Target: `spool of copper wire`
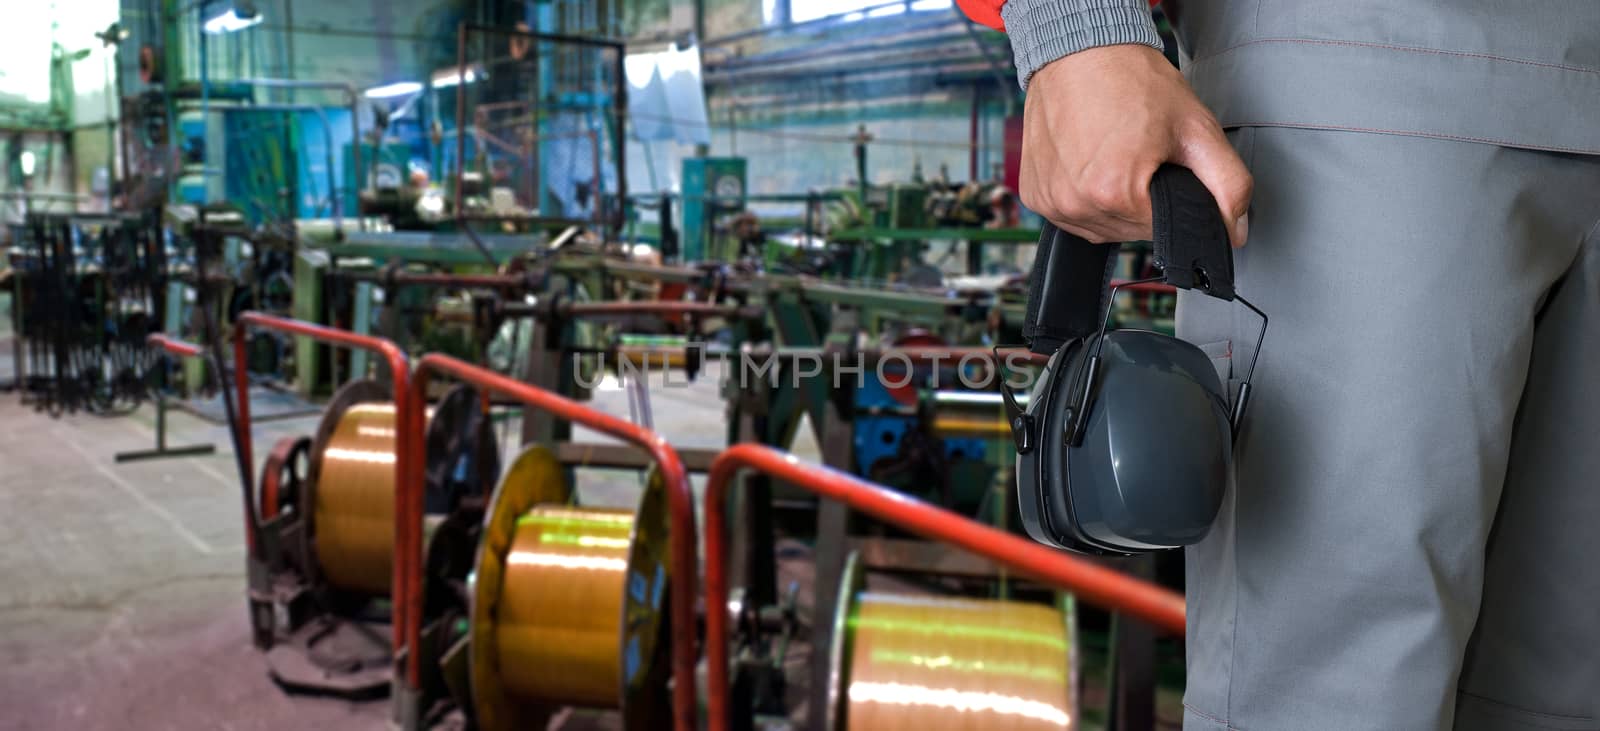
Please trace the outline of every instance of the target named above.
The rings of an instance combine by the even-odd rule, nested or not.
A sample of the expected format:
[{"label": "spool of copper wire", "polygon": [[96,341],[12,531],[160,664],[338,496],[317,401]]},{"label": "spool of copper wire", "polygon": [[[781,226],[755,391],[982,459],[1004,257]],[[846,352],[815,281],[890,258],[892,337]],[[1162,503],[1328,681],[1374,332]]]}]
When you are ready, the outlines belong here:
[{"label": "spool of copper wire", "polygon": [[[398,414],[386,386],[363,379],[345,386],[330,401],[313,443],[309,485],[310,538],[317,569],[329,585],[340,590],[371,595],[386,595],[391,590],[396,498],[395,471]],[[458,422],[463,419],[461,403],[477,409],[477,394],[469,389],[457,389],[440,401]],[[429,407],[424,414],[428,428],[451,427],[435,423],[436,408]],[[425,520],[425,531],[430,531],[440,520],[431,514]],[[497,461],[489,458],[485,470],[497,471]]]},{"label": "spool of copper wire", "polygon": [[931,409],[933,431],[936,436],[943,438],[964,438],[1009,439],[1011,435],[1009,420],[1000,394],[987,392],[937,391],[928,398],[926,408]]},{"label": "spool of copper wire", "polygon": [[329,583],[338,588],[374,594],[388,593],[393,559],[395,488],[394,481],[396,417],[393,403],[360,403],[346,410],[321,455],[321,466],[313,516],[320,567]]},{"label": "spool of copper wire", "polygon": [[830,658],[834,665],[829,727],[837,731],[1017,730],[1022,731],[1057,731],[1077,727],[1071,640],[1066,613],[1051,606],[1026,602],[879,593],[862,590],[861,574],[852,555],[835,620],[835,641]]},{"label": "spool of copper wire", "polygon": [[397,414],[387,387],[373,381],[357,380],[340,389],[328,405],[312,447],[309,511],[316,566],[329,585],[342,590],[377,595],[389,593],[393,552],[395,491],[394,475]]},{"label": "spool of copper wire", "polygon": [[669,714],[666,692],[666,658],[667,517],[660,477],[652,477],[637,510],[573,507],[563,468],[549,450],[535,446],[520,455],[501,481],[491,504],[479,552],[473,595],[471,638],[471,675],[474,721],[487,730],[539,727],[553,710],[566,706],[622,710],[625,729],[659,728]]}]

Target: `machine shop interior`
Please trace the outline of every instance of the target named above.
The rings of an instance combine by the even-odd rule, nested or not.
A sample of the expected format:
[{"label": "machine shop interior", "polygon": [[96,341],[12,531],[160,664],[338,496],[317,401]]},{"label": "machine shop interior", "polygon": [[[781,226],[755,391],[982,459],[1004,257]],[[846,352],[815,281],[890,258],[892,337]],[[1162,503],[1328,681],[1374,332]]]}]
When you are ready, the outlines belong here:
[{"label": "machine shop interior", "polygon": [[[1030,272],[1043,221],[1019,201],[1023,97],[1007,36],[970,20],[948,0],[45,0],[11,4],[0,40],[0,729],[817,729],[1064,729],[1122,731],[1181,728],[1185,685],[1181,551],[1121,558],[1072,555],[1030,541],[1017,514],[1018,418],[1044,362],[1023,345]],[[1145,281],[1112,301],[1109,324],[1172,334],[1177,291]],[[1156,269],[1147,241],[1122,245],[1110,263],[1116,281],[1145,280]]]}]

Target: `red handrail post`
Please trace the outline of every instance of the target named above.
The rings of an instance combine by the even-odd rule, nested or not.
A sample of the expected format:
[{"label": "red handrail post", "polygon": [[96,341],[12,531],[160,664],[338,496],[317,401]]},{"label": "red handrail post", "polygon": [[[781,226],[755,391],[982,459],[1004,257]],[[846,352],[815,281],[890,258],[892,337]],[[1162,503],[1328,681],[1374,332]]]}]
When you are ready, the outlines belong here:
[{"label": "red handrail post", "polygon": [[[670,584],[674,730],[696,731],[695,660],[696,656],[695,607],[697,578],[696,531],[692,490],[686,469],[674,448],[657,433],[549,391],[443,354],[429,353],[420,359],[410,384],[414,396],[408,400],[415,416],[420,415],[431,372],[445,374],[484,390],[512,398],[566,420],[629,442],[650,454],[663,478],[672,526],[669,538]],[[418,467],[424,458],[421,430],[415,428],[407,459],[414,462],[408,477],[415,482],[408,494],[417,512],[421,510],[423,470]],[[410,637],[420,629],[420,604],[408,611]],[[421,523],[419,519],[406,525],[414,540],[420,543]],[[414,653],[409,658],[408,673],[416,674],[418,658]]]},{"label": "red handrail post", "polygon": [[202,351],[199,345],[171,337],[161,333],[153,333],[147,336],[146,342],[148,346],[156,348],[169,354],[181,357],[197,357],[201,355]]},{"label": "red handrail post", "polygon": [[706,621],[710,731],[725,731],[728,727],[727,576],[723,561],[725,540],[721,508],[734,477],[746,467],[828,498],[837,500],[876,518],[933,539],[944,541],[1002,564],[1018,572],[1074,592],[1086,600],[1143,619],[1168,632],[1181,635],[1185,625],[1184,597],[1174,592],[1000,530],[833,469],[801,462],[795,456],[766,446],[748,443],[731,446],[713,462],[704,496],[707,608]]},{"label": "red handrail post", "polygon": [[[412,391],[409,387],[410,368],[405,353],[392,341],[308,322],[250,311],[238,315],[234,332],[234,378],[237,395],[239,447],[248,468],[242,478],[253,491],[253,439],[249,407],[247,333],[252,327],[308,337],[323,343],[371,351],[385,358],[391,375],[397,428],[395,471],[396,506],[395,511],[395,548],[391,584],[391,600],[393,617],[392,642],[396,659],[404,652],[415,660],[415,635],[404,633],[410,624],[409,607],[420,606],[421,591],[420,582],[412,583],[411,577],[420,575],[420,550],[420,536],[415,544],[406,540],[413,534],[405,528],[413,522],[420,526],[421,492],[412,500],[406,492],[416,484],[407,477],[411,462],[406,455],[416,449],[407,445],[407,440],[420,441],[421,425],[412,426],[412,421],[422,410],[411,406]],[[406,677],[406,688],[415,691],[421,686],[413,673]],[[415,517],[408,511],[413,504],[419,506]]]}]

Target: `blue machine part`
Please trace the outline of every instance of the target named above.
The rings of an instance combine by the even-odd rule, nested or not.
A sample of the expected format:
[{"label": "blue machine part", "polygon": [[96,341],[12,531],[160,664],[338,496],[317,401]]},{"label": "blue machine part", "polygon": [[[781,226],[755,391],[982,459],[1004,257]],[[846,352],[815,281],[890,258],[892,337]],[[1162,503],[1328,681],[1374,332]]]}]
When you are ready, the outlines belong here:
[{"label": "blue machine part", "polygon": [[334,214],[336,188],[344,188],[343,214],[355,215],[356,189],[344,177],[352,174],[337,153],[350,147],[350,110],[336,107],[317,109],[297,109],[240,107],[221,109],[223,197],[239,206],[251,224],[300,218],[328,218]]},{"label": "blue machine part", "polygon": [[[895,414],[857,416],[854,423],[853,443],[856,475],[867,476],[872,465],[880,460],[894,457],[900,453],[905,434],[916,426],[917,417]],[[899,409],[908,406],[895,398],[892,392],[876,378],[866,378],[856,392],[857,409],[870,410],[874,408]],[[943,439],[943,453],[948,460],[984,460],[987,456],[988,442],[980,438]]]},{"label": "blue machine part", "polygon": [[898,416],[869,416],[856,418],[854,436],[855,474],[864,476],[869,474],[869,467],[882,459],[892,457],[899,453],[905,433],[912,426],[913,418]]},{"label": "blue machine part", "polygon": [[950,439],[943,439],[944,452],[947,459],[951,461],[962,460],[976,460],[981,461],[987,458],[988,441],[977,438],[968,438]]}]

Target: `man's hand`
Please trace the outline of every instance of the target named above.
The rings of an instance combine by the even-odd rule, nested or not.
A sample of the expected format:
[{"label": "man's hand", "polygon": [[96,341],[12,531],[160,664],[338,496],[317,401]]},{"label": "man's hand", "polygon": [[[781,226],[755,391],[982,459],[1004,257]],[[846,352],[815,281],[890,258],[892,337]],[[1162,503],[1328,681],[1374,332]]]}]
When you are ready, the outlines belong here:
[{"label": "man's hand", "polygon": [[1153,234],[1148,184],[1161,163],[1170,162],[1190,168],[1217,200],[1235,247],[1244,246],[1253,180],[1212,114],[1201,104],[1179,72],[1155,48],[1139,45],[1116,45],[1088,49],[1048,63],[1030,78],[1025,108],[1020,193],[1024,204],[1061,228],[1095,243],[1146,240]]}]

